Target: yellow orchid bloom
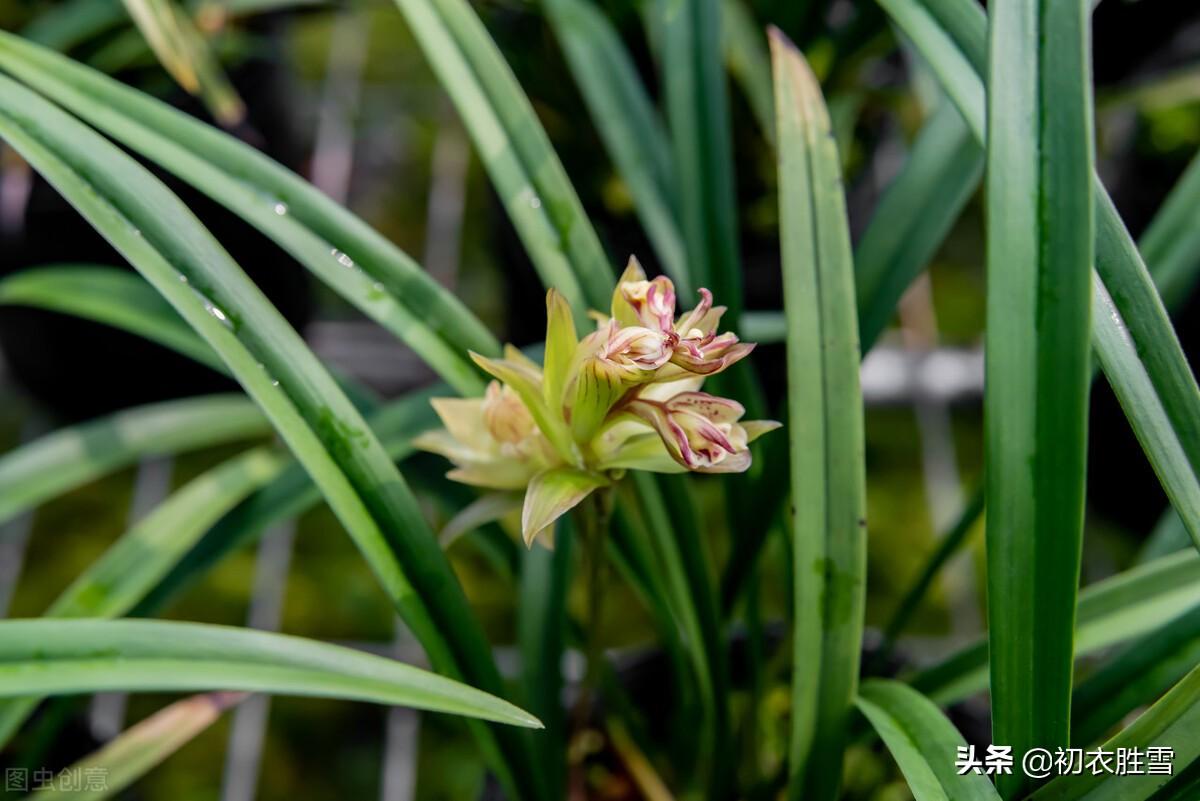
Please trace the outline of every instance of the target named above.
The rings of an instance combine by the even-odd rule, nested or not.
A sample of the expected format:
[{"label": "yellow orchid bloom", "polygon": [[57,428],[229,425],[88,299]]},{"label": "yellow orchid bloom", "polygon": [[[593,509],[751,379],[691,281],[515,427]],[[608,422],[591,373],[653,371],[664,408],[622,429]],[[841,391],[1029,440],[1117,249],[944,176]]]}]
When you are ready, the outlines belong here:
[{"label": "yellow orchid bloom", "polygon": [[597,329],[579,339],[566,301],[552,288],[547,295],[547,332],[543,367],[509,346],[500,360],[471,354],[477,364],[495,378],[483,399],[435,399],[434,407],[446,428],[417,437],[415,446],[443,455],[456,465],[449,478],[493,490],[525,490],[522,518],[523,537],[528,545],[592,492],[612,484],[626,470],[717,473],[745,471],[751,464],[749,442],[780,425],[772,421],[741,421],[745,409],[737,402],[698,391],[705,377],[725,369],[751,352],[753,346],[717,329],[724,307],[714,307],[711,292],[701,288],[698,306],[676,320],[674,286],[665,276],[650,280],[632,257],[614,292],[610,316],[595,314]]}]

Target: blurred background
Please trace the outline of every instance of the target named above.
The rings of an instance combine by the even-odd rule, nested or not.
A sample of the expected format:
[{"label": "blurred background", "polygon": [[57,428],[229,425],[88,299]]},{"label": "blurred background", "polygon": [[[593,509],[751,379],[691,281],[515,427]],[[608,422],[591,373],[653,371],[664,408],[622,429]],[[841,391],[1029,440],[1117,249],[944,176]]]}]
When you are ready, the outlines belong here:
[{"label": "blurred background", "polygon": [[[524,346],[542,339],[544,292],[454,112],[393,5],[386,2],[277,2],[248,16],[211,0],[190,5],[247,109],[231,130],[356,212],[424,265],[505,340]],[[953,522],[980,482],[983,298],[983,213],[976,196],[968,204],[928,270],[907,292],[892,326],[864,362],[870,534],[868,626],[884,622],[939,537]],[[436,716],[332,701],[274,698],[244,704],[121,797],[133,799],[477,799],[484,785],[483,768],[461,724]],[[1094,14],[1097,138],[1101,174],[1132,233],[1138,235],[1200,146],[1200,6],[1176,0],[1104,0]],[[228,559],[163,611],[166,617],[267,628],[422,659],[330,512],[319,509]],[[926,113],[930,78],[898,42],[882,11],[866,0],[744,0],[758,24],[776,23],[803,48],[824,82],[844,159],[851,225],[857,235],[905,159]],[[141,403],[235,388],[219,375],[132,335],[51,312],[0,304],[0,452],[62,425]],[[234,452],[220,449],[148,462],[80,489],[13,523],[0,541],[0,615],[35,616],[127,527],[176,487]],[[486,0],[474,3],[532,101],[615,263],[634,253],[657,272],[651,249],[536,2]],[[430,382],[432,374],[395,339],[366,321],[255,230],[180,182],[164,176],[328,363],[389,397]],[[1093,390],[1085,584],[1128,566],[1162,518],[1166,500],[1108,387],[1100,380]],[[171,79],[115,0],[52,2],[0,0],[0,27],[33,37],[205,119],[210,113]],[[0,275],[53,263],[123,264],[119,256],[6,146],[0,153]],[[780,299],[774,157],[749,98],[730,82],[747,309],[771,312]],[[63,766],[163,704],[164,698],[142,695],[51,701],[13,749],[26,766]],[[979,536],[935,586],[895,660],[929,661],[982,629]],[[452,558],[495,643],[513,642],[513,579],[478,549],[454,548]],[[606,610],[605,643],[628,654],[631,676],[652,630],[639,605],[618,586]],[[851,754],[848,798],[900,799],[908,792],[888,780],[890,767],[866,751]],[[635,0],[594,0],[613,19],[652,87],[655,67]],[[780,344],[763,344],[752,358],[775,407],[784,385]],[[403,469],[417,488],[441,482],[442,461],[416,456]],[[1200,346],[1194,294],[1174,318],[1189,356]],[[768,761],[787,747],[782,713],[759,743]],[[783,580],[763,577],[768,609],[781,607]],[[616,770],[607,782],[612,799],[638,797]],[[732,546],[723,536],[709,542],[718,565]],[[106,5],[119,11],[102,24],[83,24]],[[443,523],[453,511],[429,501],[430,519]]]}]

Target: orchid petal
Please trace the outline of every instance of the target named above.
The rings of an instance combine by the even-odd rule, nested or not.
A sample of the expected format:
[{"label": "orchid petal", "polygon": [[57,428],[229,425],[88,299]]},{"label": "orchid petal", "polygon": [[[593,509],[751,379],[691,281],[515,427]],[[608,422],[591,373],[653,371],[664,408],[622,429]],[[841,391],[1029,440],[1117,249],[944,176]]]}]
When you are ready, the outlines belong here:
[{"label": "orchid petal", "polygon": [[523,504],[522,497],[519,493],[502,491],[484,494],[454,515],[441,530],[438,535],[439,543],[443,549],[447,548],[463,535],[490,523],[495,522],[521,509]]},{"label": "orchid petal", "polygon": [[531,414],[536,424],[563,460],[573,464],[582,464],[582,458],[560,413],[553,413],[547,406],[543,397],[540,375],[517,361],[489,359],[471,351],[471,358],[482,368],[516,392]]},{"label": "orchid petal", "polygon": [[621,290],[626,283],[646,281],[647,276],[636,257],[630,256],[627,266],[619,279],[612,295],[611,308],[611,317],[621,325],[637,325],[639,321],[636,311],[629,303]]},{"label": "orchid petal", "polygon": [[764,434],[782,427],[782,422],[771,420],[755,420],[741,423],[742,428],[745,430],[746,434],[747,443],[753,442]]},{"label": "orchid petal", "polygon": [[522,533],[526,545],[531,546],[535,538],[554,523],[560,517],[579,503],[593,491],[609,484],[608,479],[596,473],[565,467],[543,471],[534,476],[525,495],[522,517]]},{"label": "orchid petal", "polygon": [[551,411],[561,413],[566,388],[578,341],[571,310],[564,297],[556,289],[550,289],[547,295],[547,330],[546,335],[544,379],[543,387],[545,400]]},{"label": "orchid petal", "polygon": [[470,448],[486,452],[490,446],[491,439],[485,426],[482,412],[483,400],[479,398],[432,398],[430,403],[450,435],[464,445]]}]

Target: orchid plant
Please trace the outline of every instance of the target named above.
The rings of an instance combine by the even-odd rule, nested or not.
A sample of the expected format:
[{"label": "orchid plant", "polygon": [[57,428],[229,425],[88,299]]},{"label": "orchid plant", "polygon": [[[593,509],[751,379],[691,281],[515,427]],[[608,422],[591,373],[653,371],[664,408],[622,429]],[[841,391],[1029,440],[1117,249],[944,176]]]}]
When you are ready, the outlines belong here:
[{"label": "orchid plant", "polygon": [[547,294],[547,327],[544,365],[540,366],[510,345],[501,360],[470,354],[477,364],[494,377],[482,398],[436,398],[432,404],[445,426],[416,438],[416,447],[445,456],[455,465],[447,477],[464,483],[496,490],[525,490],[520,528],[527,546],[549,532],[556,521],[594,492],[612,486],[626,471],[722,473],[743,472],[752,464],[748,444],[781,424],[768,420],[741,421],[746,410],[737,401],[699,391],[703,381],[745,358],[754,348],[731,332],[717,333],[724,307],[714,306],[711,292],[701,287],[699,303],[677,319],[673,281],[663,275],[650,280],[636,258],[631,258],[613,293],[610,313],[591,312],[597,328],[579,339],[567,301],[553,288]]}]

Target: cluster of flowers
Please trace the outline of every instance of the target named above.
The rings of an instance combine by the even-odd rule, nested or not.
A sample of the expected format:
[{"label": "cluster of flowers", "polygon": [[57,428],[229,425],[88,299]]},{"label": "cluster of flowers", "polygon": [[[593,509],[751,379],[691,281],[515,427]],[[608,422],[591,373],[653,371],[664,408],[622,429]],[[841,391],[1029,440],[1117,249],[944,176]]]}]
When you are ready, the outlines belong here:
[{"label": "cluster of flowers", "polygon": [[699,305],[676,320],[674,286],[665,276],[649,280],[636,260],[631,259],[613,294],[610,317],[593,311],[596,329],[579,339],[566,300],[552,288],[547,297],[548,320],[543,367],[509,346],[501,360],[472,354],[472,358],[494,378],[482,399],[434,399],[433,404],[445,427],[420,436],[415,445],[447,457],[455,466],[448,477],[468,484],[499,490],[526,490],[521,525],[527,545],[589,494],[617,480],[625,470],[716,473],[745,471],[752,463],[748,443],[780,425],[773,421],[741,421],[745,409],[738,402],[698,391],[705,378],[721,372],[750,353],[754,345],[740,342],[735,334],[716,332],[725,307],[714,306],[711,292],[701,288]]}]

